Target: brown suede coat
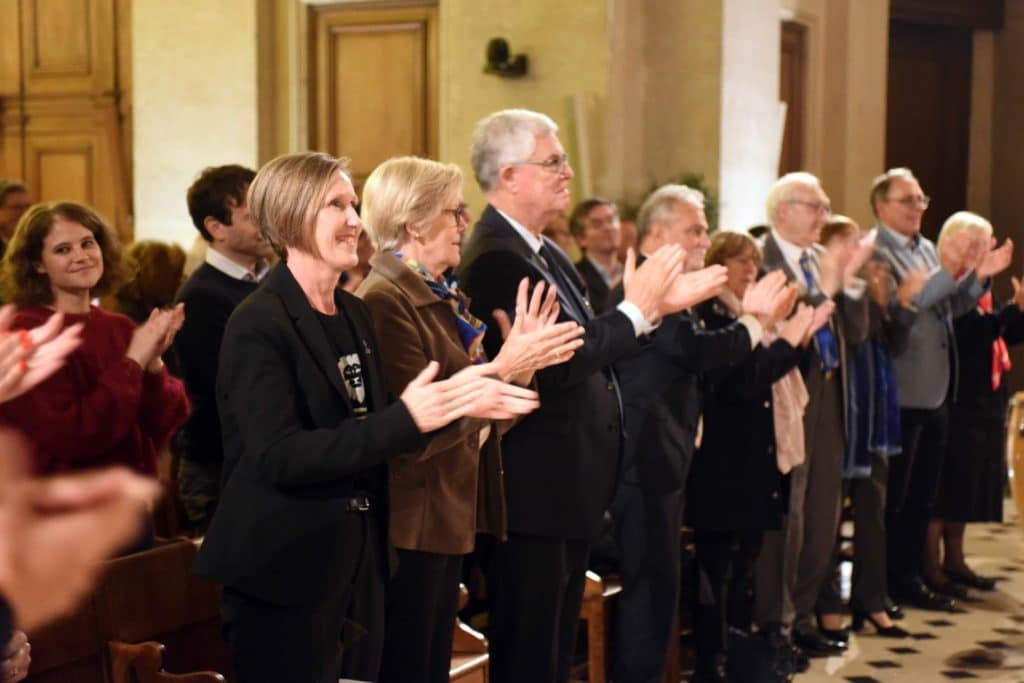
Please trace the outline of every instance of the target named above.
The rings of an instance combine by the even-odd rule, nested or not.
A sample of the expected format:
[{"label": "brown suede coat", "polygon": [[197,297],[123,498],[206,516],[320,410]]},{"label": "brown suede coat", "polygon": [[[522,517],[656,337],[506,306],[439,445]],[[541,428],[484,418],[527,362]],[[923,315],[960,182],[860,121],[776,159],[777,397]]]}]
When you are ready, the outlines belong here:
[{"label": "brown suede coat", "polygon": [[[464,418],[436,432],[423,451],[404,454],[389,461],[389,529],[392,542],[398,548],[444,554],[464,554],[473,550],[475,532],[488,532],[504,540],[506,532],[506,512],[500,442],[501,436],[513,423],[506,421],[490,423],[490,433],[481,447],[480,432],[489,422],[473,418]],[[446,379],[471,363],[458,334],[455,316],[449,303],[438,298],[417,275],[390,252],[376,254],[370,261],[372,269],[357,291],[371,311],[389,389],[399,397],[407,384],[433,359],[441,365],[436,379]]]}]

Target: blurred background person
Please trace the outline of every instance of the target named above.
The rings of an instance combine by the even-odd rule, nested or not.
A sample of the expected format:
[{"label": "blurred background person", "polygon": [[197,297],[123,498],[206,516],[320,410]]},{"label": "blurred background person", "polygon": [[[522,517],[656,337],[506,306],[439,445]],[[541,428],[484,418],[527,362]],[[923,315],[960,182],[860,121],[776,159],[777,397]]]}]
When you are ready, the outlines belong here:
[{"label": "blurred background person", "polygon": [[215,383],[222,339],[228,319],[237,306],[256,290],[269,271],[269,262],[273,252],[252,219],[245,194],[256,173],[251,168],[232,164],[204,169],[188,189],[186,198],[189,214],[202,244],[206,246],[202,261],[177,292],[176,301],[185,306],[186,319],[174,342],[173,355],[192,402],[192,413],[177,437],[180,454],[177,475],[179,493],[186,522],[194,532],[202,534],[210,522],[219,497],[223,459],[221,424],[217,410]]},{"label": "blurred background person", "polygon": [[23,183],[16,180],[0,179],[0,258],[4,254],[13,236],[17,224],[21,217],[33,203],[27,186]]},{"label": "blurred background person", "polygon": [[621,238],[618,209],[612,201],[599,197],[591,197],[577,204],[570,217],[570,230],[583,255],[575,264],[586,286],[586,294],[595,313],[600,314],[609,308],[608,294],[622,281],[623,265],[618,259],[617,253]]},{"label": "blurred background person", "polygon": [[132,243],[127,253],[127,267],[130,277],[115,293],[116,310],[128,316],[137,324],[142,324],[147,320],[153,309],[164,309],[174,304],[175,295],[182,282],[186,253],[179,245],[150,240],[145,240]]}]

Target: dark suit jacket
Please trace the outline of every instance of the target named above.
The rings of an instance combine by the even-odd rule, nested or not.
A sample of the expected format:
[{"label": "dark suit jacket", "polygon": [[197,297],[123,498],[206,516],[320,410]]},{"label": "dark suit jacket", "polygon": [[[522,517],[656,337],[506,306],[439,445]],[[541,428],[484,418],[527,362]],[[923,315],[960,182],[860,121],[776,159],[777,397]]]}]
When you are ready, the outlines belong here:
[{"label": "dark suit jacket", "polygon": [[[511,421],[495,422],[466,417],[432,433],[424,449],[395,458],[389,464],[390,535],[395,547],[451,555],[472,552],[476,532],[486,532],[505,538],[505,502],[502,478],[501,434],[511,426]],[[388,251],[371,257],[371,270],[357,291],[371,310],[380,343],[386,377],[393,392],[399,392],[433,359],[441,365],[436,379],[447,378],[471,364],[460,337],[452,307],[429,289],[423,279]],[[489,438],[481,445],[479,438],[482,429],[490,425]]]},{"label": "dark suit jacket", "polygon": [[[724,531],[780,528],[786,498],[782,492],[783,476],[777,468],[773,411],[772,384],[796,366],[802,356],[802,349],[795,349],[782,339],[778,339],[768,346],[760,345],[741,362],[706,373],[703,378],[703,435],[701,449],[696,453],[687,484],[685,523],[695,529]],[[715,298],[698,306],[701,316],[709,329],[726,329],[736,321],[728,308]]]},{"label": "dark suit jacket", "polygon": [[[848,374],[849,346],[859,344],[866,340],[870,329],[869,310],[869,297],[866,292],[858,299],[852,299],[841,291],[834,298],[836,308],[829,322],[839,351],[842,409],[844,431],[849,430],[847,426],[849,385]],[[788,264],[771,232],[765,236],[761,269],[762,273],[780,269],[785,272],[789,281],[804,285],[805,281],[801,274],[794,273]],[[801,370],[806,379],[811,372],[820,372],[820,358],[812,342],[805,352],[801,361]],[[826,298],[822,292],[804,297],[804,301],[815,306],[823,302]],[[820,254],[823,249],[820,245],[815,245],[811,248]]]},{"label": "dark suit jacket", "polygon": [[596,313],[600,314],[612,306],[608,300],[609,289],[602,276],[590,261],[584,256],[575,266],[586,286],[586,293],[592,307]]},{"label": "dark suit jacket", "polygon": [[[584,344],[569,361],[540,371],[535,375],[542,406],[522,420],[504,436],[503,451],[509,531],[545,537],[595,539],[601,532],[603,516],[613,495],[620,452],[621,429],[618,399],[609,366],[616,360],[639,346],[629,318],[615,309],[592,319],[560,291],[561,321],[574,319],[585,326]],[[471,311],[489,325],[484,345],[491,358],[498,352],[502,340],[490,312],[499,307],[514,316],[517,286],[524,276],[535,282],[550,279],[537,256],[494,207],[487,206],[466,245],[458,272],[464,291],[472,298]],[[577,277],[570,259],[552,242],[544,238],[566,277]]]},{"label": "dark suit jacket", "polygon": [[337,355],[314,311],[284,262],[275,266],[262,287],[236,308],[226,327],[217,380],[218,404],[223,430],[225,455],[222,497],[196,562],[195,571],[255,598],[282,605],[309,605],[350,585],[359,558],[366,513],[347,511],[345,497],[368,492],[374,496],[371,513],[385,517],[385,461],[392,456],[421,448],[424,442],[403,403],[390,403],[370,316],[363,302],[339,289],[335,301],[352,322],[367,366],[363,370],[371,411],[363,420],[352,419],[352,408],[338,365]]},{"label": "dark suit jacket", "polygon": [[[705,330],[699,316],[688,310],[665,317],[647,344],[636,353],[616,364],[624,396],[627,437],[623,462],[623,481],[653,492],[666,493],[680,490],[685,486],[692,457],[701,409],[700,375],[705,371],[739,362],[751,353],[751,338],[746,326],[737,323],[715,330]],[[609,298],[613,301],[622,300],[622,285],[613,290]]]}]

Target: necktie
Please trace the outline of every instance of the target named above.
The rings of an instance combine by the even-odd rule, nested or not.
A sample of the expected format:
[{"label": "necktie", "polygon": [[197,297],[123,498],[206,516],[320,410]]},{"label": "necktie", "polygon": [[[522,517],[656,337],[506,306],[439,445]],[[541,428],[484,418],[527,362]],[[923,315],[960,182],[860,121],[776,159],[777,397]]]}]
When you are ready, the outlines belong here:
[{"label": "necktie", "polygon": [[558,259],[547,245],[543,244],[539,251],[539,255],[544,262],[553,278],[559,290],[563,295],[563,300],[568,302],[573,308],[572,313],[580,324],[585,323],[593,317],[583,295],[561,267]]},{"label": "necktie", "polygon": [[[829,324],[826,324],[815,333],[815,345],[820,357],[822,371],[827,373],[838,368],[839,364],[838,348]],[[811,257],[809,251],[804,251],[800,258],[799,263],[810,295],[819,291],[816,279],[811,269]]]},{"label": "necktie", "polygon": [[[559,260],[547,244],[542,244],[538,253],[559,289],[561,301],[570,304],[573,309],[572,315],[581,325],[586,323],[594,317],[592,312],[584,297],[572,281],[571,277],[564,272]],[[614,392],[619,415],[621,428],[620,434],[625,435],[624,414],[620,386],[613,366],[609,365],[602,369]]]}]

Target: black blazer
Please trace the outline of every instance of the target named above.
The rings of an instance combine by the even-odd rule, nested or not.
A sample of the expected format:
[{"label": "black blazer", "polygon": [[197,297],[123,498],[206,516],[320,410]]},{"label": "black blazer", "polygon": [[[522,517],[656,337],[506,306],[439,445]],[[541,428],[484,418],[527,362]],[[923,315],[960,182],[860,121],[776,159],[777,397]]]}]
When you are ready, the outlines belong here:
[{"label": "black blazer", "polygon": [[[985,314],[977,307],[954,321],[959,359],[959,387],[951,409],[955,415],[969,421],[973,418],[985,418],[1004,421],[1009,397],[1009,377],[1005,372],[999,389],[993,391],[991,381],[993,344],[1000,335],[1008,346],[1014,346],[1024,342],[1024,317],[1014,301],[1001,305],[996,301],[993,313]],[[952,424],[951,429],[963,429],[965,425]]]},{"label": "black blazer", "polygon": [[380,544],[386,544],[386,460],[393,455],[423,447],[422,437],[403,403],[389,401],[370,316],[364,302],[338,289],[335,301],[353,323],[367,367],[362,370],[372,410],[364,420],[353,420],[351,404],[331,345],[316,314],[285,263],[277,264],[263,285],[237,308],[227,323],[220,359],[217,386],[225,455],[222,497],[197,559],[195,571],[253,597],[281,605],[310,605],[347,587],[358,564],[366,513],[348,511],[346,499],[359,492],[373,495],[371,514],[382,516]]},{"label": "black blazer", "polygon": [[586,286],[586,294],[595,312],[599,314],[611,307],[609,300],[608,302],[609,289],[602,276],[590,261],[584,256],[575,266]]},{"label": "black blazer", "polygon": [[[509,531],[539,536],[586,539],[594,539],[601,533],[603,516],[613,495],[620,452],[621,430],[618,395],[610,370],[611,362],[637,348],[638,342],[629,318],[615,309],[597,317],[576,313],[578,305],[566,299],[566,292],[560,292],[560,322],[573,319],[585,326],[584,344],[569,361],[537,372],[536,378],[542,406],[522,420],[503,437],[503,454]],[[517,287],[523,276],[535,283],[550,277],[527,243],[492,206],[486,207],[465,248],[458,274],[464,291],[472,298],[471,311],[489,325],[484,341],[488,355],[494,358],[502,344],[491,311],[500,307],[513,317]],[[570,260],[552,241],[543,239],[567,277],[578,278]]]},{"label": "black blazer", "polygon": [[[723,531],[779,528],[786,498],[782,490],[783,477],[777,468],[771,385],[799,364],[803,352],[779,338],[769,346],[760,345],[742,362],[710,372],[704,376],[703,435],[701,448],[695,455],[687,484],[685,520],[694,529]],[[716,299],[700,304],[701,317],[709,329],[728,329],[736,320],[722,303]]]},{"label": "black blazer", "polygon": [[667,493],[683,489],[692,459],[702,400],[699,384],[701,372],[736,363],[751,354],[751,338],[746,327],[738,323],[716,330],[704,330],[700,319],[688,310],[665,317],[649,343],[635,354],[617,363],[625,401],[627,439],[623,464],[623,481],[657,493]]}]

